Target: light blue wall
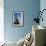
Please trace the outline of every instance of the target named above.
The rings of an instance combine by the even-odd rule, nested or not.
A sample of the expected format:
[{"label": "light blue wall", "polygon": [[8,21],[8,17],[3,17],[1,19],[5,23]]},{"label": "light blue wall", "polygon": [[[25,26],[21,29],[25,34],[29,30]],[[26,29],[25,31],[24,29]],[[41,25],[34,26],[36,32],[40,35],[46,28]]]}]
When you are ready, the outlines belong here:
[{"label": "light blue wall", "polygon": [[[30,30],[31,32],[32,25],[34,24],[33,21],[34,17],[36,17],[36,16],[35,12],[40,10],[37,9],[40,9],[40,1],[38,0],[4,0],[4,30],[5,34],[4,32],[5,38],[5,40],[10,41],[17,41],[21,38],[25,36]],[[22,11],[24,8],[24,27],[12,27],[12,11]]]}]

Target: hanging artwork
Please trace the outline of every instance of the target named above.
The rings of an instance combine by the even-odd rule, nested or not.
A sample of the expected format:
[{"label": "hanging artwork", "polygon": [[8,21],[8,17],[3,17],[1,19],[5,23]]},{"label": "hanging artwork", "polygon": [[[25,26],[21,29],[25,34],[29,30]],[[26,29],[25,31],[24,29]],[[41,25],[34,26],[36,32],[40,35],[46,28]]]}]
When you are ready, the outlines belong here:
[{"label": "hanging artwork", "polygon": [[13,12],[12,19],[13,17],[12,22],[12,26],[23,26],[24,24],[24,11],[13,11],[12,14]]}]

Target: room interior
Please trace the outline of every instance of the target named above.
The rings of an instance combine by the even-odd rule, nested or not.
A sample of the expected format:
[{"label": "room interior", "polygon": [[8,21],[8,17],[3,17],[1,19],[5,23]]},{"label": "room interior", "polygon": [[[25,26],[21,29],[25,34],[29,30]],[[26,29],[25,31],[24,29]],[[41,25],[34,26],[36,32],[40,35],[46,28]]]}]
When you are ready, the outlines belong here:
[{"label": "room interior", "polygon": [[[46,15],[46,6],[45,5],[46,5],[46,0],[0,0],[0,21],[1,23],[0,23],[0,46],[46,46],[46,16],[45,15]],[[41,11],[43,11],[45,9],[45,11],[43,12],[43,14],[42,14],[42,19],[41,18],[38,18],[40,21],[38,23],[36,22],[37,21],[37,19],[34,21],[34,18],[37,18],[37,15],[38,15],[38,17],[39,17],[39,15],[38,15],[39,11],[40,11],[40,14],[41,14]],[[16,21],[16,19],[15,19],[17,16],[18,20],[19,20],[20,24],[17,23],[17,24],[14,24],[14,19]],[[19,15],[19,16],[18,15]],[[41,17],[41,16],[40,16]],[[42,21],[43,20],[43,21]]]}]

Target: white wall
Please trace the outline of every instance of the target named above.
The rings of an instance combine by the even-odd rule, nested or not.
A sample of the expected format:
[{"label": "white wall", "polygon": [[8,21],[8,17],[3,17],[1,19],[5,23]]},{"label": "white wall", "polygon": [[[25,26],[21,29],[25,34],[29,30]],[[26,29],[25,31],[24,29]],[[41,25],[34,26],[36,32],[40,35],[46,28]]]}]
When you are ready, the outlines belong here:
[{"label": "white wall", "polygon": [[3,5],[4,7],[4,1],[2,0],[0,0],[0,42],[3,42],[4,40],[4,10]]},{"label": "white wall", "polygon": [[[46,0],[40,0],[40,10],[46,9]],[[42,17],[43,17],[43,21],[44,22],[40,21],[40,25],[42,25],[46,27],[46,11],[44,11]],[[45,41],[45,43],[46,43],[46,42]]]},{"label": "white wall", "polygon": [[[41,11],[44,9],[46,9],[46,4],[46,0],[40,0],[40,7]],[[43,19],[43,23],[41,20],[40,23],[40,24],[46,27],[46,10],[43,12],[43,17],[42,15]]]}]

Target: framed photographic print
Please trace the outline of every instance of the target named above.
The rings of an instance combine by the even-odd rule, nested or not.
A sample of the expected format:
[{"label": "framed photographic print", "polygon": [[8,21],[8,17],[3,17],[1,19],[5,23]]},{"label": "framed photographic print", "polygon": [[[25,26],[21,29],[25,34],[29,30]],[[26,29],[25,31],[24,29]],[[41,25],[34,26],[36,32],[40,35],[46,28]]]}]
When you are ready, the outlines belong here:
[{"label": "framed photographic print", "polygon": [[24,11],[13,11],[12,14],[13,12],[12,17],[12,26],[23,26],[24,24]]}]

